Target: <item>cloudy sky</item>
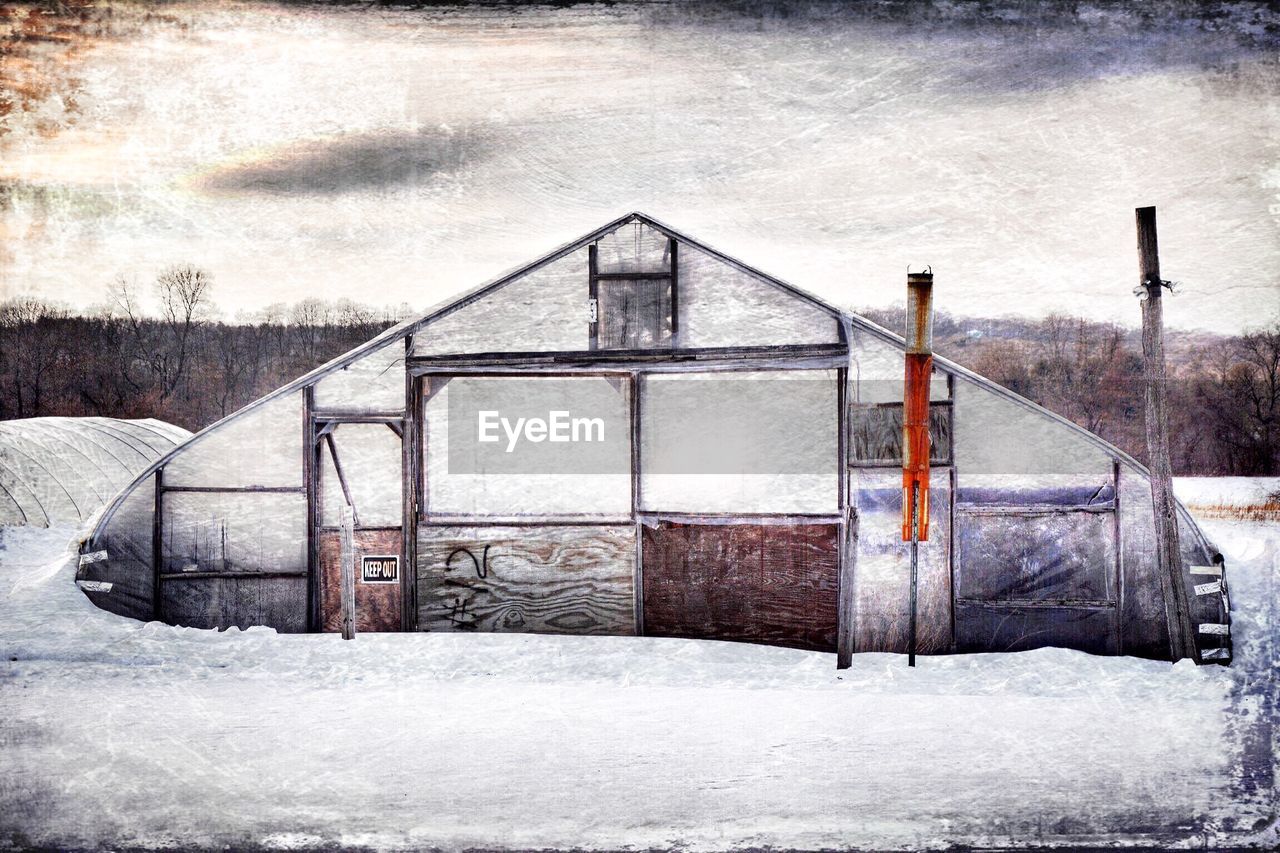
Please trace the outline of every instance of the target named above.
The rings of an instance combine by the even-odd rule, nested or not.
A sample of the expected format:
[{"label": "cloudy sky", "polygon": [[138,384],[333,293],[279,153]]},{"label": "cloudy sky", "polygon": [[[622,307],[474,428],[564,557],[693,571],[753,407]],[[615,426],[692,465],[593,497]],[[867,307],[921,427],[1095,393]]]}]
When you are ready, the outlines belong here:
[{"label": "cloudy sky", "polygon": [[210,270],[223,314],[311,295],[425,307],[532,258],[628,210],[641,210],[844,307],[879,306],[900,302],[907,264],[933,264],[940,309],[967,315],[1070,313],[1137,324],[1133,209],[1158,206],[1163,272],[1182,286],[1165,308],[1169,324],[1231,332],[1280,318],[1280,16],[1261,5],[991,3],[836,6],[643,4],[515,10],[490,6],[441,9],[245,4],[106,6],[60,20],[8,8],[0,128],[0,297],[34,294],[84,307],[102,301],[106,284],[120,273],[146,283],[165,265],[189,261]]}]

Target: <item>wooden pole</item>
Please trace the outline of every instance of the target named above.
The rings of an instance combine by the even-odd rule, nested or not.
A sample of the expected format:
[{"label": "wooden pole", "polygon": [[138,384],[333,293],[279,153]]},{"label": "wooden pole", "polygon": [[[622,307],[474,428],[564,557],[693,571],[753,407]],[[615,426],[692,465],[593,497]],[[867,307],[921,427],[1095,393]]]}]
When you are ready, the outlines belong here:
[{"label": "wooden pole", "polygon": [[1142,338],[1144,365],[1147,440],[1158,568],[1168,624],[1171,660],[1176,661],[1184,657],[1199,660],[1190,619],[1186,587],[1182,567],[1169,451],[1162,307],[1162,283],[1159,265],[1155,207],[1136,208],[1137,242],[1141,285],[1145,291],[1142,307]]},{"label": "wooden pole", "polygon": [[350,640],[355,636],[355,588],[354,521],[351,507],[344,503],[340,508],[341,538],[340,561],[341,632],[343,639]]}]

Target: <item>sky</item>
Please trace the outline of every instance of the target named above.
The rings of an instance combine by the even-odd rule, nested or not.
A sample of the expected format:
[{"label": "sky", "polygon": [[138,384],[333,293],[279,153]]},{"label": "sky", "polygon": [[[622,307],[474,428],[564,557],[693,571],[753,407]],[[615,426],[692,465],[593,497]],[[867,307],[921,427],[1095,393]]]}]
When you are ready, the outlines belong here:
[{"label": "sky", "polygon": [[196,263],[214,276],[213,296],[224,316],[311,296],[425,308],[523,264],[627,211],[638,210],[845,308],[901,305],[907,265],[934,267],[938,309],[968,317],[1065,312],[1132,326],[1140,322],[1133,208],[1157,205],[1163,275],[1179,284],[1164,308],[1169,326],[1235,333],[1280,319],[1280,13],[1253,4],[992,2],[840,5],[765,3],[422,8],[244,4],[99,5],[59,20],[25,7],[6,8],[7,52],[0,65],[0,298],[35,295],[83,309],[104,301],[108,282],[121,275],[145,284],[171,263]]}]

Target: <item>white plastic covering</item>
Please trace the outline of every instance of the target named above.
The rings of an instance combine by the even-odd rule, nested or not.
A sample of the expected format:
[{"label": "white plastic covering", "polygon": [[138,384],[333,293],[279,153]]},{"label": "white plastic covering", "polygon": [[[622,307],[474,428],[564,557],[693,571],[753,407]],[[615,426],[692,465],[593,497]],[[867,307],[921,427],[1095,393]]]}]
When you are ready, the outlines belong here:
[{"label": "white plastic covering", "polygon": [[[384,424],[339,424],[332,434],[334,443],[356,513],[358,526],[398,527],[402,522],[402,443],[400,437]],[[345,502],[345,496],[327,443],[321,447],[320,520],[323,525],[334,527],[340,525],[340,508]]]},{"label": "white plastic covering", "polygon": [[831,369],[732,373],[693,373],[646,376],[641,386],[641,509],[658,512],[835,513],[838,506],[838,416],[836,372]]},{"label": "white plastic covering", "polygon": [[403,337],[395,340],[321,379],[315,386],[315,407],[318,412],[347,411],[372,412],[400,412],[404,410],[405,392],[405,345]]},{"label": "white plastic covering", "polygon": [[425,355],[520,351],[554,351],[587,350],[589,342],[589,251],[585,247],[521,277],[468,305],[428,324],[414,335],[414,355]]},{"label": "white plastic covering", "polygon": [[1059,487],[1074,484],[1096,484],[1100,487],[1111,480],[1114,457],[1075,428],[1011,400],[972,381],[957,379],[955,391],[954,434],[956,464],[961,492],[978,487],[1041,488],[1050,483]]},{"label": "white plastic covering", "polygon": [[678,287],[680,346],[689,348],[837,343],[839,336],[837,320],[820,307],[682,242],[678,251]]},{"label": "white plastic covering", "polygon": [[[850,344],[851,356],[850,367],[851,389],[851,403],[902,403],[903,393],[905,365],[905,352],[901,347],[887,342],[863,330],[855,328]],[[949,395],[946,375],[935,369],[930,386],[930,400],[947,400]]]},{"label": "white plastic covering", "polygon": [[[631,513],[629,402],[626,383],[601,377],[507,378],[455,377],[433,392],[425,404],[425,501],[428,514],[450,516],[619,516]],[[493,410],[516,417],[527,412],[561,410],[602,419],[608,424],[599,441],[558,444],[521,442],[512,454],[503,453],[506,438],[496,444],[478,445],[468,414],[479,400],[491,400]],[[451,397],[470,401],[450,404]],[[451,441],[451,426],[460,433]]]},{"label": "white plastic covering", "polygon": [[156,420],[129,420],[49,417],[0,422],[0,525],[31,524],[41,526],[79,522],[88,518],[155,460],[192,435],[184,429]]},{"label": "white plastic covering", "polygon": [[298,391],[269,401],[254,409],[241,413],[211,433],[191,444],[165,465],[165,486],[231,487],[303,487],[303,409],[302,392]]}]

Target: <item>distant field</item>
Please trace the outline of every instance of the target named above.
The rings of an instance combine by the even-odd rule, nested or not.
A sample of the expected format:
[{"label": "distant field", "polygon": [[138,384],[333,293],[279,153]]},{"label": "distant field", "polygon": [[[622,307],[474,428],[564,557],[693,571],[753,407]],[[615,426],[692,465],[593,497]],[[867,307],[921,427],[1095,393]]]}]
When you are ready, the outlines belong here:
[{"label": "distant field", "polygon": [[1175,494],[1196,517],[1211,519],[1234,519],[1254,521],[1280,521],[1280,477],[1215,477],[1209,478],[1188,477],[1174,479]]}]

